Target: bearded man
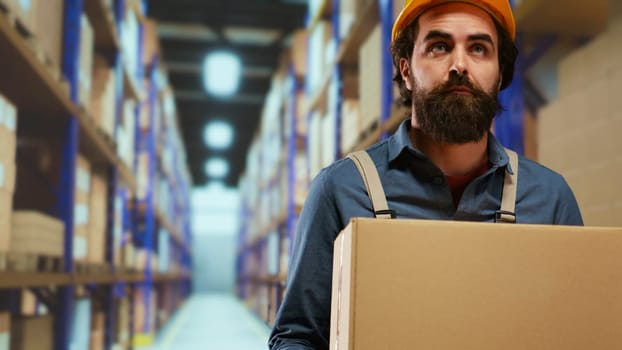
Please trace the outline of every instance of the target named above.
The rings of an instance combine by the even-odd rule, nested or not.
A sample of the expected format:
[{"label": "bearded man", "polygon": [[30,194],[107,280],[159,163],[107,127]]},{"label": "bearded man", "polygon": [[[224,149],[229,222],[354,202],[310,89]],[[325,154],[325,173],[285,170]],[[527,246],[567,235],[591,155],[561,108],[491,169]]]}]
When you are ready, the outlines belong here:
[{"label": "bearded man", "polygon": [[[516,28],[508,0],[407,0],[393,27],[391,51],[397,73],[394,80],[400,89],[401,102],[411,109],[411,117],[400,126],[393,136],[365,150],[378,171],[389,211],[375,211],[364,182],[352,158],[342,159],[322,171],[314,180],[297,225],[293,254],[289,271],[286,294],[278,313],[270,339],[270,349],[327,349],[329,344],[333,242],[341,230],[355,217],[379,217],[383,215],[399,218],[493,222],[498,221],[537,224],[582,225],[582,218],[574,195],[562,176],[526,158],[518,157],[514,167],[510,161],[514,153],[504,148],[489,131],[495,114],[499,111],[498,92],[511,84],[517,53],[514,43]],[[517,174],[511,213],[501,209],[505,178]]]}]

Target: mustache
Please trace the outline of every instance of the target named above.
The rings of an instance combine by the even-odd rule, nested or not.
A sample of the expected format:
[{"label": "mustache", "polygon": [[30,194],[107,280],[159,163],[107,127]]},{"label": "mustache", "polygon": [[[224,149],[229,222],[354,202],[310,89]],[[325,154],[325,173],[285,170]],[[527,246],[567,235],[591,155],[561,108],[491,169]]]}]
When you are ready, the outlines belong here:
[{"label": "mustache", "polygon": [[467,75],[460,75],[456,72],[452,72],[447,81],[444,83],[436,87],[432,93],[439,94],[445,94],[451,92],[451,90],[459,87],[461,88],[465,88],[471,91],[475,96],[479,96],[486,95],[485,91],[482,90],[473,84],[469,79]]}]

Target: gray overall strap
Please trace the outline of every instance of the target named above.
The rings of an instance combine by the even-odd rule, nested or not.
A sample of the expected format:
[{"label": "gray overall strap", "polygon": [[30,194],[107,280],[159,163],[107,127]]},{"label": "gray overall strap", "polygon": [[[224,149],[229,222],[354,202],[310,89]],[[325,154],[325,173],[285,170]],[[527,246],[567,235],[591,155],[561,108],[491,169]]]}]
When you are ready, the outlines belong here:
[{"label": "gray overall strap", "polygon": [[370,199],[372,203],[372,207],[376,218],[383,219],[390,219],[395,217],[394,213],[390,210],[389,210],[385,195],[376,166],[366,151],[359,151],[348,154],[348,158],[352,160],[356,166],[362,178],[368,193]]},{"label": "gray overall strap", "polygon": [[[366,151],[358,151],[349,154],[348,158],[352,159],[363,179],[364,183],[369,195],[376,218],[383,218],[388,219],[396,216],[388,207],[382,185],[375,165]],[[501,208],[496,213],[495,218],[495,222],[506,223],[516,223],[515,207],[518,175],[518,155],[513,150],[505,149],[509,159],[509,164],[504,177],[504,184],[501,202]]]},{"label": "gray overall strap", "polygon": [[495,222],[508,223],[516,223],[515,207],[518,175],[518,155],[513,151],[506,148],[505,151],[509,158],[509,165],[506,169],[504,180],[504,184],[501,202],[501,206],[500,210],[496,212],[495,218]]}]

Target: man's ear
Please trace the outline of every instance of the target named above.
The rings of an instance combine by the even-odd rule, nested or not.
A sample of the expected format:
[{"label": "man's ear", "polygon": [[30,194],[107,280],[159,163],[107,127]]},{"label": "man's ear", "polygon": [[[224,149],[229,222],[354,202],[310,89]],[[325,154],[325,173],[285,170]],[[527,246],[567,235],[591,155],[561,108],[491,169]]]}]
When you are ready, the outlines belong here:
[{"label": "man's ear", "polygon": [[407,89],[411,91],[413,90],[413,88],[411,82],[411,77],[410,66],[408,60],[405,58],[400,58],[400,63],[399,61],[401,75]]},{"label": "man's ear", "polygon": [[503,69],[500,70],[499,80],[497,88],[497,91],[500,91],[501,89],[502,84],[503,86]]}]

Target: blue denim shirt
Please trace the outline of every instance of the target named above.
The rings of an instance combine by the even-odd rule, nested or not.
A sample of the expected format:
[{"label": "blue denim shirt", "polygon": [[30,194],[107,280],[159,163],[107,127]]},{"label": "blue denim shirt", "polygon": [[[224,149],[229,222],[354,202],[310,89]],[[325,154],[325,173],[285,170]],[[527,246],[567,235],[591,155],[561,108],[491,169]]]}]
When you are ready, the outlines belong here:
[{"label": "blue denim shirt", "polygon": [[[363,182],[353,162],[348,159],[342,159],[320,172],[314,180],[297,225],[293,254],[290,265],[286,295],[279,310],[270,339],[270,349],[328,349],[330,320],[333,243],[339,233],[353,217],[373,217],[373,210]],[[500,207],[505,171],[509,161],[503,147],[491,133],[489,137],[488,149],[491,166],[488,172],[474,180],[466,187],[457,208],[444,175],[423,153],[415,149],[409,137],[410,122],[406,121],[390,138],[371,147],[367,150],[377,167],[389,206],[399,218],[493,222],[495,213]],[[574,195],[562,176],[543,166],[519,156],[516,208],[516,223],[534,224],[582,225],[582,218]]]}]

